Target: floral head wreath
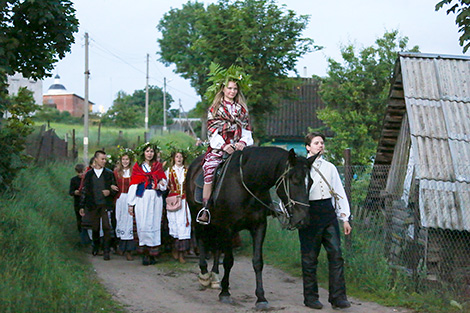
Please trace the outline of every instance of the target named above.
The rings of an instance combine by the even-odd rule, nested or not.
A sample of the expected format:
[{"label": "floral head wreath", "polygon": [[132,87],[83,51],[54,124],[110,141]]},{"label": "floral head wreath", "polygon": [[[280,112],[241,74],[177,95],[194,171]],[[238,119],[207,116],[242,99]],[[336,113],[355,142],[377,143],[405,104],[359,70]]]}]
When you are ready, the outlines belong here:
[{"label": "floral head wreath", "polygon": [[158,142],[153,143],[151,142],[146,142],[142,144],[135,149],[138,159],[139,157],[139,162],[143,162],[145,159],[145,158],[144,154],[146,149],[150,147],[151,148],[153,149],[155,153],[157,153],[162,150],[161,149]]},{"label": "floral head wreath", "polygon": [[244,93],[248,92],[251,87],[251,75],[245,74],[242,67],[233,64],[227,69],[223,68],[223,67],[216,63],[212,62],[209,67],[210,71],[208,81],[213,84],[206,90],[205,96],[206,98],[211,104],[214,99],[216,95],[220,90],[222,86],[226,86],[230,80],[231,81],[236,82],[240,90]]},{"label": "floral head wreath", "polygon": [[131,161],[135,159],[135,153],[132,149],[128,148],[119,147],[118,155],[118,159],[121,159],[124,155],[128,155]]}]

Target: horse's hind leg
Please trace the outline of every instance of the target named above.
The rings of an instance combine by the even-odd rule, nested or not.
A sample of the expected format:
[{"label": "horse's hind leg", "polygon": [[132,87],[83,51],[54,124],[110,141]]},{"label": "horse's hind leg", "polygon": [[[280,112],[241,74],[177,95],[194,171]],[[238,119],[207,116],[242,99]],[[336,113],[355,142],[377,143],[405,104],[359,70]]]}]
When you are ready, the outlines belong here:
[{"label": "horse's hind leg", "polygon": [[224,303],[227,303],[232,304],[233,302],[230,295],[229,290],[229,280],[230,272],[233,266],[234,262],[234,260],[232,248],[230,244],[228,244],[226,248],[224,250],[224,261],[223,259],[224,275],[221,284],[222,289],[219,295],[219,300]]},{"label": "horse's hind leg", "polygon": [[213,263],[211,271],[212,272],[219,274],[219,263],[221,252],[219,249],[214,249],[212,253],[213,255]]},{"label": "horse's hind leg", "polygon": [[211,271],[211,288],[214,289],[218,289],[220,288],[219,269],[219,265],[220,255],[221,253],[219,249],[215,249],[213,252],[213,265]]},{"label": "horse's hind leg", "polygon": [[263,264],[264,266],[263,260],[262,249],[267,227],[266,223],[264,223],[250,230],[253,240],[253,257],[252,262],[255,273],[256,279],[256,289],[255,293],[257,297],[256,308],[258,310],[263,310],[268,308],[268,302],[265,297],[264,292],[262,276]]}]

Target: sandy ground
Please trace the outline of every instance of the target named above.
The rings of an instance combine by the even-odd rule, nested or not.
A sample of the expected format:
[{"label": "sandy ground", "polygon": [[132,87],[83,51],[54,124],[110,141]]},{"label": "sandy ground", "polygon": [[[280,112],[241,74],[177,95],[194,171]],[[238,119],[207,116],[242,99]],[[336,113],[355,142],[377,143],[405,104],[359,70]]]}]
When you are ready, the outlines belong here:
[{"label": "sandy ground", "polygon": [[[161,258],[157,264],[149,266],[142,266],[140,258],[136,257],[134,261],[126,261],[123,256],[111,255],[111,261],[105,261],[99,256],[93,257],[90,254],[89,259],[103,284],[118,302],[122,303],[128,312],[151,313],[224,312],[253,312],[256,299],[254,294],[255,284],[254,272],[249,258],[236,256],[234,266],[231,273],[230,291],[235,304],[223,304],[218,301],[219,290],[201,288],[197,280],[198,267],[196,258],[187,259],[188,263],[181,265],[169,258]],[[338,310],[333,310],[327,300],[328,295],[326,290],[320,289],[320,301],[325,305],[321,311],[308,308],[303,305],[302,283],[300,278],[293,277],[281,271],[266,265],[263,272],[265,294],[270,306],[269,312],[284,312],[288,313],[309,312],[338,312]],[[361,301],[348,297],[353,306],[341,312],[370,313],[412,312],[401,308],[384,307],[374,303]],[[224,269],[221,265],[221,275]]]}]

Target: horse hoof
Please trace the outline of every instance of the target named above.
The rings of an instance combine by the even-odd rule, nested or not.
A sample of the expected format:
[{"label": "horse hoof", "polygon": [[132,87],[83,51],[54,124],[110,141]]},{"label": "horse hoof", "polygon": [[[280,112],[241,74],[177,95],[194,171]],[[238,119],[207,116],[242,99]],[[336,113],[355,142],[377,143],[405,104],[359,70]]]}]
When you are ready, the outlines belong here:
[{"label": "horse hoof", "polygon": [[219,296],[219,301],[226,304],[234,304],[234,302],[231,297],[232,296]]},{"label": "horse hoof", "polygon": [[269,304],[268,302],[260,302],[256,303],[255,309],[258,311],[265,311],[270,309]]},{"label": "horse hoof", "polygon": [[220,289],[220,280],[217,274],[213,272],[212,271],[210,280],[211,282],[211,288],[214,289]]},{"label": "horse hoof", "polygon": [[204,287],[208,287],[211,283],[211,277],[210,273],[204,273],[206,274],[199,273],[198,276],[198,280],[200,284]]}]

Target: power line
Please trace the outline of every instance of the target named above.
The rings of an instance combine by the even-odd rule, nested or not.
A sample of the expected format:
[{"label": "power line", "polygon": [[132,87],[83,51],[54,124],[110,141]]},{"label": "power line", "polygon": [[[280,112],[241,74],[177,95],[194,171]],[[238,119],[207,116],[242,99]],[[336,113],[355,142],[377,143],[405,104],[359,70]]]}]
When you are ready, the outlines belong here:
[{"label": "power line", "polygon": [[201,100],[193,95],[191,95],[182,91],[180,91],[180,90],[170,86],[166,86],[170,88],[169,89],[173,90],[179,93],[183,94],[196,100]]},{"label": "power line", "polygon": [[[105,53],[112,56],[145,76],[147,73],[142,70],[138,68],[116,53],[112,51],[104,45],[99,42],[93,38],[88,38],[95,44],[94,47],[97,50]],[[201,99],[192,95],[177,88],[173,87],[169,85],[169,89],[174,92],[184,95],[198,101]],[[165,78],[165,75],[157,65],[158,60],[154,59],[155,63],[151,62],[154,68]],[[164,82],[155,76],[149,75],[149,79],[156,82],[160,85],[164,84]],[[142,65],[145,62],[143,56],[138,58],[142,60]],[[101,56],[106,57],[100,53],[96,53]],[[137,59],[135,56],[134,59]]]},{"label": "power line", "polygon": [[147,74],[143,71],[139,69],[116,54],[108,49],[102,46],[92,38],[90,38],[91,40],[102,47],[102,51],[103,50],[107,52],[124,63],[128,65],[137,71],[145,75]]}]

